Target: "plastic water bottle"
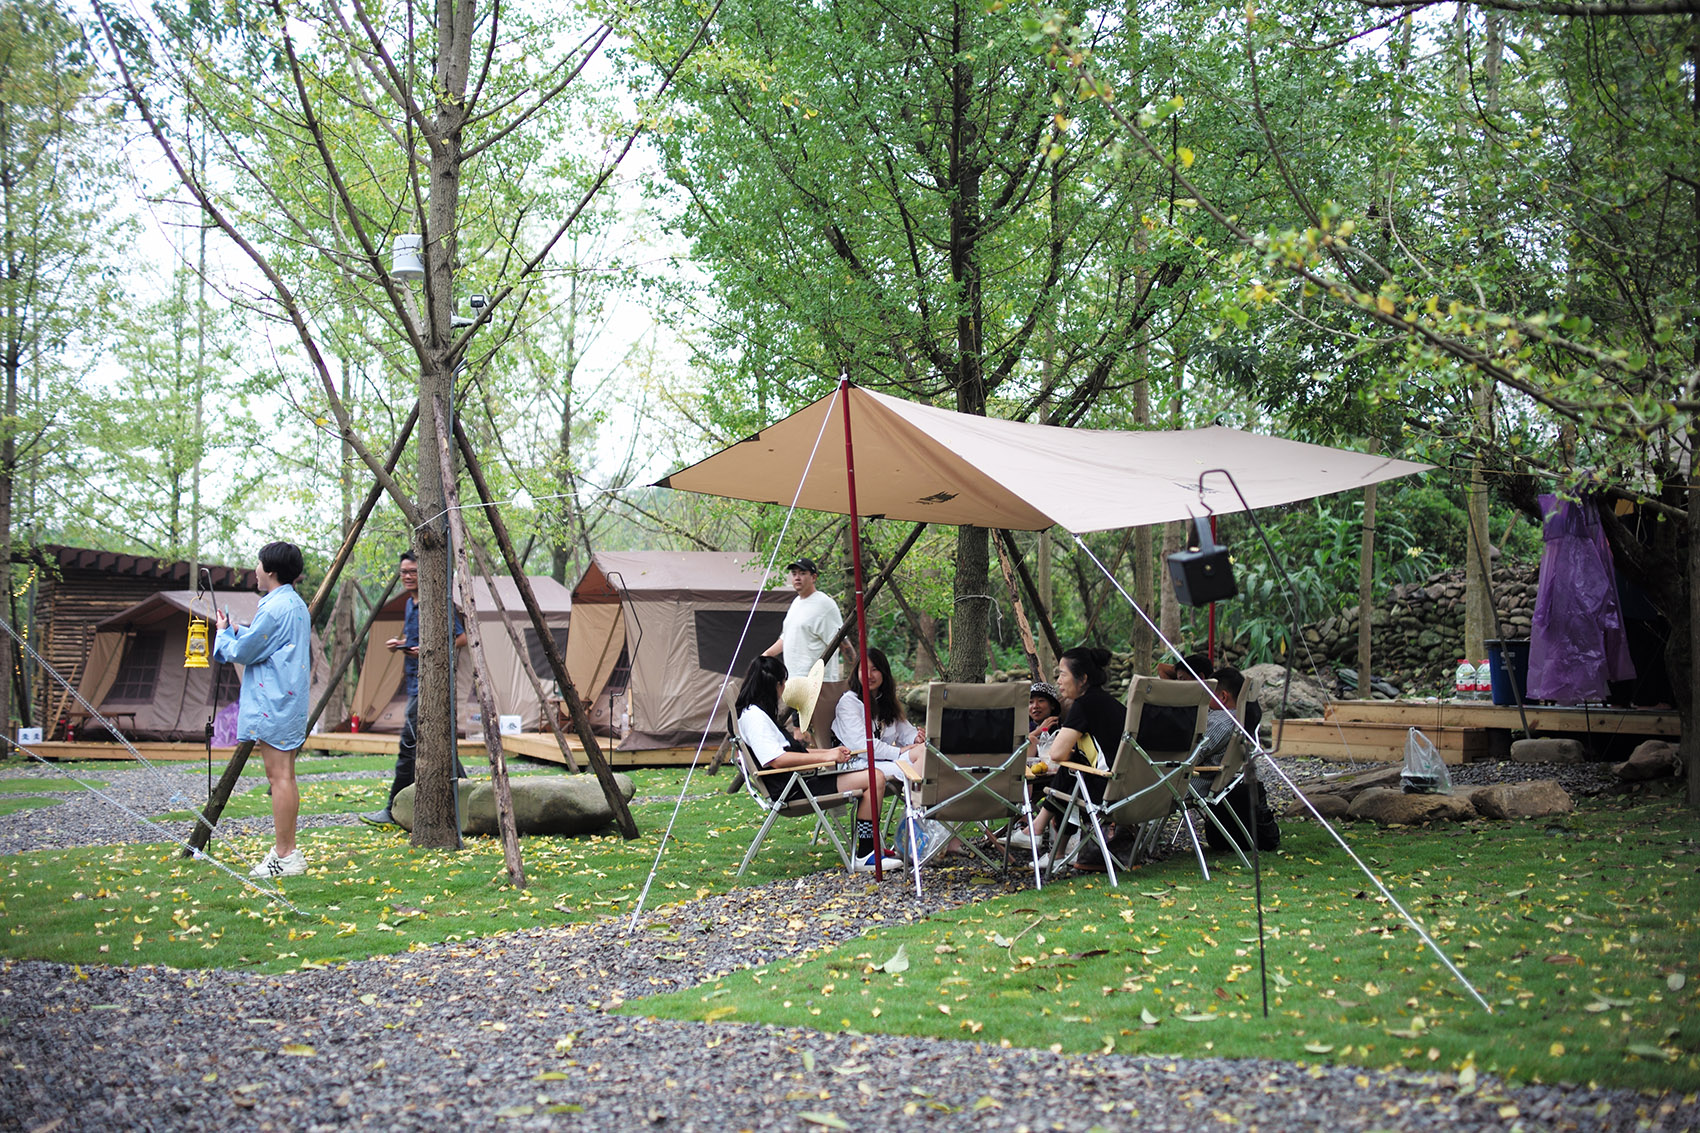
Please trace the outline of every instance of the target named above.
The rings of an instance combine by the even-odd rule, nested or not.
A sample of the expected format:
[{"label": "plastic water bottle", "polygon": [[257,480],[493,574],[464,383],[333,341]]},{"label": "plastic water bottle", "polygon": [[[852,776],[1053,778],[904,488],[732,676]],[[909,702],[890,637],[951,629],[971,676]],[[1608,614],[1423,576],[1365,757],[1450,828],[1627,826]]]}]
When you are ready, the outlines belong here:
[{"label": "plastic water bottle", "polygon": [[1475,687],[1477,699],[1486,701],[1492,699],[1492,671],[1489,659],[1483,659],[1478,663]]},{"label": "plastic water bottle", "polygon": [[1460,659],[1455,674],[1455,699],[1462,700],[1474,699],[1476,695],[1477,669],[1468,660]]}]

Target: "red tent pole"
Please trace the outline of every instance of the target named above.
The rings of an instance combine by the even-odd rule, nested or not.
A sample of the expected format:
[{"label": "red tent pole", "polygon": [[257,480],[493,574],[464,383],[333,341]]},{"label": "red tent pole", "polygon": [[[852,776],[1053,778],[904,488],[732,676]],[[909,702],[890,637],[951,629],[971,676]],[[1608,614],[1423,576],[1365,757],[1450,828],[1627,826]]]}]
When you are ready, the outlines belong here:
[{"label": "red tent pole", "polygon": [[[1216,655],[1215,641],[1216,633],[1216,605],[1213,601],[1208,607],[1207,649],[1206,655],[1214,665]],[[1211,538],[1215,540],[1217,536],[1217,517],[1213,512],[1210,516]]]},{"label": "red tent pole", "polygon": [[883,801],[876,788],[876,773],[873,748],[874,732],[871,706],[872,700],[864,601],[864,583],[858,518],[848,377],[843,376],[839,387],[844,423],[856,623],[858,644],[858,665],[861,678],[862,700],[864,707],[868,788],[873,804],[874,864],[876,880],[883,880],[882,862],[883,856],[880,839],[880,817]]}]

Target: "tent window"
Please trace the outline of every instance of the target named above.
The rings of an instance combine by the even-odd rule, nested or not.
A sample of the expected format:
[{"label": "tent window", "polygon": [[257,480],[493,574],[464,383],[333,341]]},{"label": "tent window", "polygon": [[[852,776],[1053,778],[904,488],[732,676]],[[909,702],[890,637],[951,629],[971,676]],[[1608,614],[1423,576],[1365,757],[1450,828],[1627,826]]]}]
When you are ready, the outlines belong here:
[{"label": "tent window", "polygon": [[[778,639],[783,629],[784,610],[757,610],[752,618],[748,610],[700,610],[695,612],[695,625],[699,668],[712,672],[741,676],[753,659]],[[747,619],[749,623],[747,634],[744,627]]]},{"label": "tent window", "polygon": [[[553,673],[537,629],[533,627],[524,629],[523,634],[529,664],[534,675],[546,685],[553,681]],[[567,641],[568,629],[561,627],[550,627],[552,636],[558,655],[565,659],[567,651]]]},{"label": "tent window", "polygon": [[127,646],[118,675],[106,698],[107,702],[146,702],[153,698],[163,656],[164,633],[135,634]]},{"label": "tent window", "polygon": [[241,680],[237,665],[230,663],[222,663],[217,665],[218,681],[215,696],[218,705],[222,706],[236,701],[240,694]]}]

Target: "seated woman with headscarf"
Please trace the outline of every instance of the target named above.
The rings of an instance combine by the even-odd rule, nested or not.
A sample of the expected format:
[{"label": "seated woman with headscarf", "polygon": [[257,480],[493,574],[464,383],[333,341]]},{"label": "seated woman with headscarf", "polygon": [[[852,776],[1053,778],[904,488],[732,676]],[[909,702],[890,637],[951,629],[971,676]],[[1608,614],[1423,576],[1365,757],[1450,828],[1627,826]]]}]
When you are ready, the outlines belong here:
[{"label": "seated woman with headscarf", "polygon": [[[805,767],[824,763],[841,765],[849,762],[855,753],[845,746],[822,749],[807,748],[801,741],[788,739],[777,721],[786,674],[784,663],[777,657],[759,656],[752,661],[735,705],[739,737],[762,768]],[[885,785],[885,774],[875,767],[873,793],[863,795],[857,810],[857,845],[853,868],[860,872],[874,870],[874,822]],[[837,774],[835,786],[842,792],[866,787],[869,773],[865,769]],[[786,775],[759,776],[769,794],[775,797],[790,779]],[[882,869],[898,869],[902,864],[897,858],[883,854]],[[830,767],[821,769],[820,774],[831,774]]]}]

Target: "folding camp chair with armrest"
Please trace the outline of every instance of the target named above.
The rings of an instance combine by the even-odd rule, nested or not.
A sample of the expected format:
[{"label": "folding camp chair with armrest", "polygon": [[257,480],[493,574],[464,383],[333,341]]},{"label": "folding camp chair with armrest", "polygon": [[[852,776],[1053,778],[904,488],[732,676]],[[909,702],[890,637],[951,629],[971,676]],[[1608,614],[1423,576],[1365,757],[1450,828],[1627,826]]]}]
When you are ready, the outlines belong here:
[{"label": "folding camp chair with armrest", "polygon": [[[905,770],[905,799],[907,820],[942,822],[975,855],[991,867],[998,864],[977,845],[977,833],[990,833],[992,825],[1016,819],[1031,822],[1031,804],[1025,776],[1028,684],[965,684],[934,682],[929,684],[926,723],[927,747],[919,768]],[[920,883],[920,854],[910,853],[918,893]],[[1040,881],[1036,851],[1030,851],[1036,883]],[[1006,846],[1003,864],[1007,870],[1009,857]],[[979,829],[963,837],[970,826]]]},{"label": "folding camp chair with armrest", "polygon": [[[1066,794],[1052,789],[1052,796],[1066,802],[1061,830],[1082,815],[1104,860],[1111,886],[1117,886],[1116,866],[1103,825],[1111,822],[1121,831],[1131,830],[1133,850],[1124,868],[1136,861],[1154,845],[1168,816],[1179,808],[1183,815],[1199,741],[1204,735],[1214,682],[1168,681],[1136,675],[1130,688],[1123,731],[1108,771],[1072,762],[1062,763],[1076,772],[1073,788]],[[1173,743],[1190,736],[1190,743],[1182,747],[1165,746],[1148,752],[1137,740],[1147,707],[1181,709],[1176,715],[1191,724],[1180,728]],[[1052,855],[1051,876],[1078,857],[1078,852]],[[1105,785],[1100,798],[1093,799],[1084,776],[1093,776]]]},{"label": "folding camp chair with armrest", "polygon": [[866,791],[866,787],[838,790],[836,765],[829,762],[799,767],[762,768],[737,732],[735,718],[731,722],[735,755],[746,792],[763,813],[763,820],[745,854],[737,876],[742,877],[770,830],[780,818],[813,818],[812,844],[824,829],[846,870],[852,870],[852,855],[827,816],[830,811],[847,810],[849,824],[846,833],[851,848],[855,846],[854,825],[856,808]]},{"label": "folding camp chair with armrest", "polygon": [[[1196,766],[1188,784],[1189,796],[1185,805],[1190,810],[1196,810],[1222,834],[1246,868],[1251,868],[1243,848],[1250,845],[1252,836],[1234,808],[1220,806],[1245,776],[1247,745],[1244,730],[1248,705],[1257,698],[1260,687],[1257,677],[1246,676],[1233,711],[1236,726],[1219,758],[1210,763]],[[1218,810],[1226,810],[1238,828],[1238,837],[1224,825],[1219,815]]]}]

